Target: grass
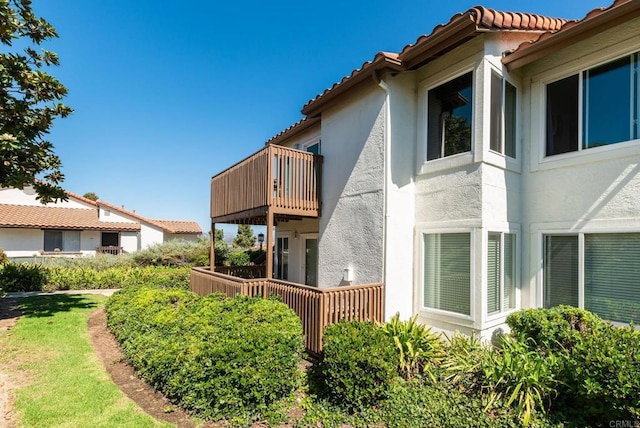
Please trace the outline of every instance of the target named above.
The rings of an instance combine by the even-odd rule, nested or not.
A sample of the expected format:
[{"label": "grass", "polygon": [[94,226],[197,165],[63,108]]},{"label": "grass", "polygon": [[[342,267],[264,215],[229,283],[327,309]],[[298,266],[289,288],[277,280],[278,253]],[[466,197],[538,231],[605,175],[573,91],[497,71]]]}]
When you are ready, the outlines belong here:
[{"label": "grass", "polygon": [[168,427],[173,425],[161,423],[145,413],[132,401],[125,396],[111,380],[93,351],[87,329],[88,313],[104,304],[106,297],[96,295],[59,295],[26,298],[21,300],[22,317],[10,332],[0,335],[0,363],[11,366],[19,371],[22,385],[16,391],[15,410],[17,414],[19,426],[42,427]]}]

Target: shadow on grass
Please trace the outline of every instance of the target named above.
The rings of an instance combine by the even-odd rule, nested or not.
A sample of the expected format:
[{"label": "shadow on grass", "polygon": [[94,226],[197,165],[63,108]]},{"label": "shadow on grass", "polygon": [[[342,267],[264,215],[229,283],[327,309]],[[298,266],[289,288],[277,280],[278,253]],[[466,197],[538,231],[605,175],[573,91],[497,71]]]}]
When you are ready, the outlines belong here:
[{"label": "shadow on grass", "polygon": [[19,307],[24,317],[49,317],[60,312],[68,312],[74,309],[91,309],[99,307],[97,302],[82,295],[68,295],[64,294],[60,295],[38,296],[22,298],[19,303]]}]

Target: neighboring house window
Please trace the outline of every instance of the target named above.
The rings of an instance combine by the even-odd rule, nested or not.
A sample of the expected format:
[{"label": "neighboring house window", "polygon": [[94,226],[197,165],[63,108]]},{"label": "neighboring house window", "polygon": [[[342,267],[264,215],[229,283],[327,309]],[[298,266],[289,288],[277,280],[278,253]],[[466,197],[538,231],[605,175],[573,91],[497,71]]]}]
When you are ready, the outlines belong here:
[{"label": "neighboring house window", "polygon": [[[579,73],[546,85],[546,156],[577,151],[638,139],[639,94],[640,86],[637,70],[639,54],[635,53]],[[583,100],[580,104],[580,94]]]},{"label": "neighboring house window", "polygon": [[470,233],[452,233],[448,234],[424,234],[424,294],[423,303],[424,307],[457,313],[470,316],[470,274],[471,270]]},{"label": "neighboring house window", "polygon": [[473,84],[473,73],[470,72],[428,91],[428,118],[427,141],[427,160],[431,160],[471,151]]},{"label": "neighboring house window", "polygon": [[544,266],[544,307],[551,307],[562,304],[585,308],[610,321],[625,323],[632,321],[636,324],[640,322],[640,243],[640,233],[603,233],[599,234],[567,235],[545,235]]},{"label": "neighboring house window", "polygon": [[80,231],[72,230],[44,230],[44,251],[49,252],[57,251],[68,252],[80,252]]},{"label": "neighboring house window", "polygon": [[488,314],[498,313],[510,310],[515,308],[516,274],[516,241],[515,234],[505,233],[488,233],[487,276],[487,285],[488,289],[487,302],[487,310]]},{"label": "neighboring house window", "polygon": [[499,75],[494,71],[492,71],[491,78],[491,107],[490,130],[490,150],[515,158],[516,156],[516,102],[517,90],[513,85]]}]

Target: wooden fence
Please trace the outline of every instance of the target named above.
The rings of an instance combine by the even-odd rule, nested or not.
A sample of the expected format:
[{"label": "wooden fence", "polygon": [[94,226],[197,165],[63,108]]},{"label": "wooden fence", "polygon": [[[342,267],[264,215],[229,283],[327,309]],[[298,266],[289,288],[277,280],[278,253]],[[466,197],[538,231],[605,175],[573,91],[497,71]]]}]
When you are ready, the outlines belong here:
[{"label": "wooden fence", "polygon": [[307,351],[312,354],[317,355],[322,351],[322,332],[326,326],[337,322],[342,319],[349,320],[366,320],[383,322],[384,287],[382,283],[326,288],[319,288],[278,280],[261,278],[251,279],[243,279],[208,270],[204,268],[193,268],[191,272],[190,290],[198,294],[203,295],[220,292],[229,296],[242,295],[267,297],[273,295],[279,296],[301,319]]},{"label": "wooden fence", "polygon": [[255,265],[251,266],[215,266],[215,272],[240,278],[249,279],[262,278],[266,277],[266,265]]}]

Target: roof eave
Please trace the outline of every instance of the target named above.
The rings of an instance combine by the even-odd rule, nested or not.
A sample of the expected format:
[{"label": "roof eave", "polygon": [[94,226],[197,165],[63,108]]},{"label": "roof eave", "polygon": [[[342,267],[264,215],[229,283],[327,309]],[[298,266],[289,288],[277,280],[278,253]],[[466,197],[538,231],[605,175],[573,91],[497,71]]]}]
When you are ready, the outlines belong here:
[{"label": "roof eave", "polygon": [[287,129],[283,131],[266,142],[265,143],[266,146],[271,145],[279,145],[283,143],[283,142],[304,132],[311,128],[320,122],[320,117],[310,117],[301,121]]},{"label": "roof eave", "polygon": [[334,103],[336,99],[348,91],[364,82],[370,81],[373,82],[372,76],[386,71],[395,72],[404,71],[403,63],[396,58],[394,58],[381,54],[378,58],[355,74],[345,79],[314,100],[305,105],[302,110],[302,114],[312,118],[319,116],[322,110]]},{"label": "roof eave", "polygon": [[531,63],[541,58],[557,51],[561,49],[572,45],[584,39],[585,34],[594,35],[635,18],[640,17],[640,2],[634,1],[629,2],[604,10],[597,15],[591,18],[588,17],[581,21],[575,23],[572,27],[561,30],[543,39],[535,41],[528,45],[519,48],[513,52],[503,57],[502,61],[508,70],[514,70]]},{"label": "roof eave", "polygon": [[399,57],[407,70],[415,69],[423,65],[432,60],[437,56],[463,43],[480,32],[479,28],[469,13],[448,24],[438,32],[429,36],[422,42],[415,45],[402,52]]}]

